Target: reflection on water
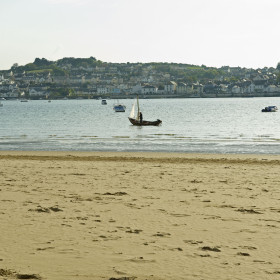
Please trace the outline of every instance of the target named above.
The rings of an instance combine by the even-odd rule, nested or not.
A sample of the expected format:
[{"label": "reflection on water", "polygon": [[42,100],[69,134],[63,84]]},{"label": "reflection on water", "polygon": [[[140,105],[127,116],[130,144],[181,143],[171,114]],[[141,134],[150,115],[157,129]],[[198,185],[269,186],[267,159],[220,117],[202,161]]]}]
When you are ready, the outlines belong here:
[{"label": "reflection on water", "polygon": [[57,150],[90,151],[152,151],[175,152],[242,153],[257,153],[280,154],[280,132],[278,128],[280,121],[280,111],[275,113],[262,113],[260,109],[271,104],[279,107],[280,98],[229,98],[225,99],[140,99],[141,108],[145,120],[163,119],[163,124],[158,127],[133,127],[128,120],[129,112],[134,100],[121,100],[128,110],[123,113],[116,113],[113,109],[114,100],[108,100],[108,106],[101,105],[99,100],[59,100],[50,102],[44,101],[31,101],[24,103],[17,101],[5,101],[0,110],[1,117],[0,136],[0,150]]}]

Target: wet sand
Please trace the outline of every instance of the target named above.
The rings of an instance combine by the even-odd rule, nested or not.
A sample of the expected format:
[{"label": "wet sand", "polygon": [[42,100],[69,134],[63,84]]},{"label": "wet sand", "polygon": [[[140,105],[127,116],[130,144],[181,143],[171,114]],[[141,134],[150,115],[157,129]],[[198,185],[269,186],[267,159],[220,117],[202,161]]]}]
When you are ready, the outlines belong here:
[{"label": "wet sand", "polygon": [[62,152],[2,152],[0,159],[0,279],[97,280],[97,279],[144,280],[217,279],[222,280],[243,279],[280,279],[280,156],[252,155],[224,155],[137,153],[114,153],[108,152],[84,153]]}]

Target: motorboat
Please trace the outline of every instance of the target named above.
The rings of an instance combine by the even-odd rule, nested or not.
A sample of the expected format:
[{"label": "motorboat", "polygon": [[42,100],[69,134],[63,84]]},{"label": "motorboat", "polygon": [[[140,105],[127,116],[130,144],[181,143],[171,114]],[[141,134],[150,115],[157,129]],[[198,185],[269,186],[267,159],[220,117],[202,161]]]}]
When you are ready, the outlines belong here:
[{"label": "motorboat", "polygon": [[113,108],[115,112],[125,112],[126,108],[126,106],[122,104],[115,104]]},{"label": "motorboat", "polygon": [[102,99],[101,102],[102,105],[107,105],[107,103],[106,99]]},{"label": "motorboat", "polygon": [[278,111],[278,110],[277,106],[269,106],[265,107],[263,110],[262,108],[262,112],[274,112]]}]

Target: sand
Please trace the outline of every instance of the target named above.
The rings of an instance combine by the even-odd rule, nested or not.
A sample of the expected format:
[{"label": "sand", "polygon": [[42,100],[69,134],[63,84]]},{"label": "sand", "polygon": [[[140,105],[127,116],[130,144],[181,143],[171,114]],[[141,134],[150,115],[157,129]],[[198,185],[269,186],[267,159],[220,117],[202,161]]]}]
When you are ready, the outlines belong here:
[{"label": "sand", "polygon": [[252,155],[213,155],[191,154],[126,153],[8,152],[0,152],[0,279],[93,280],[97,279],[144,280],[217,279],[222,280],[243,279],[280,279],[280,156]]}]

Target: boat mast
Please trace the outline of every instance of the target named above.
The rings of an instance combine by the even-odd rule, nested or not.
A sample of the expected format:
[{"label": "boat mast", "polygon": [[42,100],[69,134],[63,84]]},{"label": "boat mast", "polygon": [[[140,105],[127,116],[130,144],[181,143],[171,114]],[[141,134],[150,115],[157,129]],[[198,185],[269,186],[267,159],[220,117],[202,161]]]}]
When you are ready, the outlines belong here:
[{"label": "boat mast", "polygon": [[140,113],[139,102],[139,98],[137,94],[137,118],[135,119],[139,120],[140,118]]}]

